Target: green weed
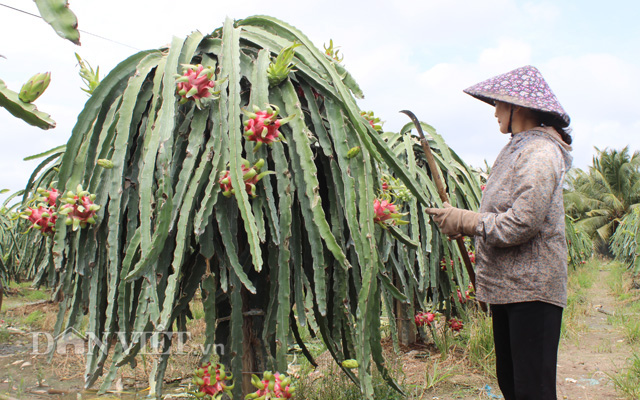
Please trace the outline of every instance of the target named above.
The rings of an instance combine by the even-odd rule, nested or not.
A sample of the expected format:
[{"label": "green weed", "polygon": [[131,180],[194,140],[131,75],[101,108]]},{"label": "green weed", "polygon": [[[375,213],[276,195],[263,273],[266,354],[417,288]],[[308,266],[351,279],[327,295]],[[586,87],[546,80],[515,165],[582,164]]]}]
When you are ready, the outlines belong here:
[{"label": "green weed", "polygon": [[629,399],[631,400],[640,398],[640,356],[636,352],[628,361],[630,365],[623,372],[616,375],[609,375],[609,376],[617,391],[625,395]]},{"label": "green weed", "polygon": [[50,298],[50,294],[47,291],[32,289],[31,290],[27,290],[24,294],[24,299],[29,302],[34,302],[43,300],[47,300]]},{"label": "green weed", "polygon": [[469,318],[460,334],[461,340],[465,343],[464,347],[466,348],[468,361],[473,365],[480,368],[486,374],[495,378],[495,352],[491,317],[484,313],[478,310],[470,310],[469,314]]},{"label": "green weed", "polygon": [[595,281],[595,274],[600,266],[600,262],[596,262],[592,260],[574,270],[569,270],[567,305],[563,313],[563,318],[561,332],[562,339],[578,339],[578,333],[586,331],[588,329],[587,325],[582,322],[584,316],[589,314],[591,310],[591,305],[589,300],[588,289],[592,287]]},{"label": "green weed", "polygon": [[609,288],[614,296],[619,300],[624,300],[624,297],[628,295],[628,293],[625,287],[625,283],[627,272],[625,266],[618,262],[614,261],[607,265],[610,271],[607,281]]},{"label": "green weed", "polygon": [[24,324],[35,328],[41,328],[42,326],[42,322],[45,315],[42,311],[38,310],[35,310],[25,317],[23,321]]},{"label": "green weed", "polygon": [[596,350],[597,353],[612,353],[613,349],[611,341],[603,339],[597,347]]},{"label": "green weed", "polygon": [[[308,400],[362,400],[362,395],[359,389],[336,365],[332,363],[327,369],[309,374],[304,374],[294,382],[296,389],[296,398]],[[371,367],[374,369],[373,374],[373,380],[374,398],[377,400],[398,400],[406,398],[386,383],[375,367]],[[398,371],[394,367],[391,372],[397,379]]]},{"label": "green weed", "polygon": [[623,323],[623,327],[625,335],[625,337],[630,344],[634,344],[640,342],[640,321],[636,318],[625,318]]},{"label": "green weed", "polygon": [[434,388],[440,383],[444,381],[453,375],[450,368],[440,369],[440,362],[436,360],[431,366],[432,367],[427,367],[425,374],[425,383],[423,391],[426,391]]}]

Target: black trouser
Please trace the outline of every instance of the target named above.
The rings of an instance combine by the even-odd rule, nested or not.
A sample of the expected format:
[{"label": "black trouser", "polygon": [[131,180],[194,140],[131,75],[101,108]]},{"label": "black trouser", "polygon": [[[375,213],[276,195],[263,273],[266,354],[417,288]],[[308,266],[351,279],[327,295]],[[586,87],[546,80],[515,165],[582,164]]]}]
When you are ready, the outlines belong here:
[{"label": "black trouser", "polygon": [[556,400],[556,376],[558,347],[560,335],[563,308],[547,303],[537,301],[499,305],[491,305],[491,309],[496,353],[496,369],[499,386],[506,400]]}]

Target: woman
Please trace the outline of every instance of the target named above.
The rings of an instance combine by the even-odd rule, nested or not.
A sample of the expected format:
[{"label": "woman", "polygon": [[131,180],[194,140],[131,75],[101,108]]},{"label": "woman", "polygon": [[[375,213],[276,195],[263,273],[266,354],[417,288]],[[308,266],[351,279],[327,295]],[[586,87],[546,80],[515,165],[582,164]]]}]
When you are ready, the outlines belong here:
[{"label": "woman", "polygon": [[563,309],[566,305],[567,265],[563,197],[563,180],[571,165],[570,147],[571,139],[567,129],[570,119],[537,69],[531,66],[526,66],[482,82],[463,91],[494,106],[501,133],[511,133],[511,139],[498,155],[489,175],[478,213],[446,205],[441,209],[427,209],[446,235],[456,238],[462,235],[475,236],[476,250],[476,295],[478,300],[489,304],[492,316],[497,363],[496,367],[499,386],[506,400],[536,399],[541,400],[556,399],[556,364]]}]

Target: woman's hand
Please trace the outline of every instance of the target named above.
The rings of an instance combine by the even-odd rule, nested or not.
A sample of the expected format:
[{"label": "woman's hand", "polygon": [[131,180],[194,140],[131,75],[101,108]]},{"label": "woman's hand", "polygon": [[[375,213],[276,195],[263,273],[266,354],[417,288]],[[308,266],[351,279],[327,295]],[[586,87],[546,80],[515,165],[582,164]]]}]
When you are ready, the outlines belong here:
[{"label": "woman's hand", "polygon": [[479,213],[454,207],[452,207],[449,203],[445,202],[442,208],[426,208],[425,212],[431,215],[433,219],[438,225],[442,231],[442,233],[456,239],[462,236],[475,236],[478,223]]}]

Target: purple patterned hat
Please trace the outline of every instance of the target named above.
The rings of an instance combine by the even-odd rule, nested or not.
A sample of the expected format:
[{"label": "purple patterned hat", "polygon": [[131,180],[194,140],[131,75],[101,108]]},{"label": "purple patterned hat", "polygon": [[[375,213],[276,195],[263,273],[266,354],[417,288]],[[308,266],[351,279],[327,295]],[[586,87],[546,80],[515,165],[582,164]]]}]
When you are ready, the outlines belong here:
[{"label": "purple patterned hat", "polygon": [[464,92],[494,106],[496,100],[529,108],[540,111],[549,113],[558,118],[563,127],[569,126],[570,118],[558,101],[539,71],[534,66],[525,66],[501,75],[499,75],[474,85],[464,90]]}]

